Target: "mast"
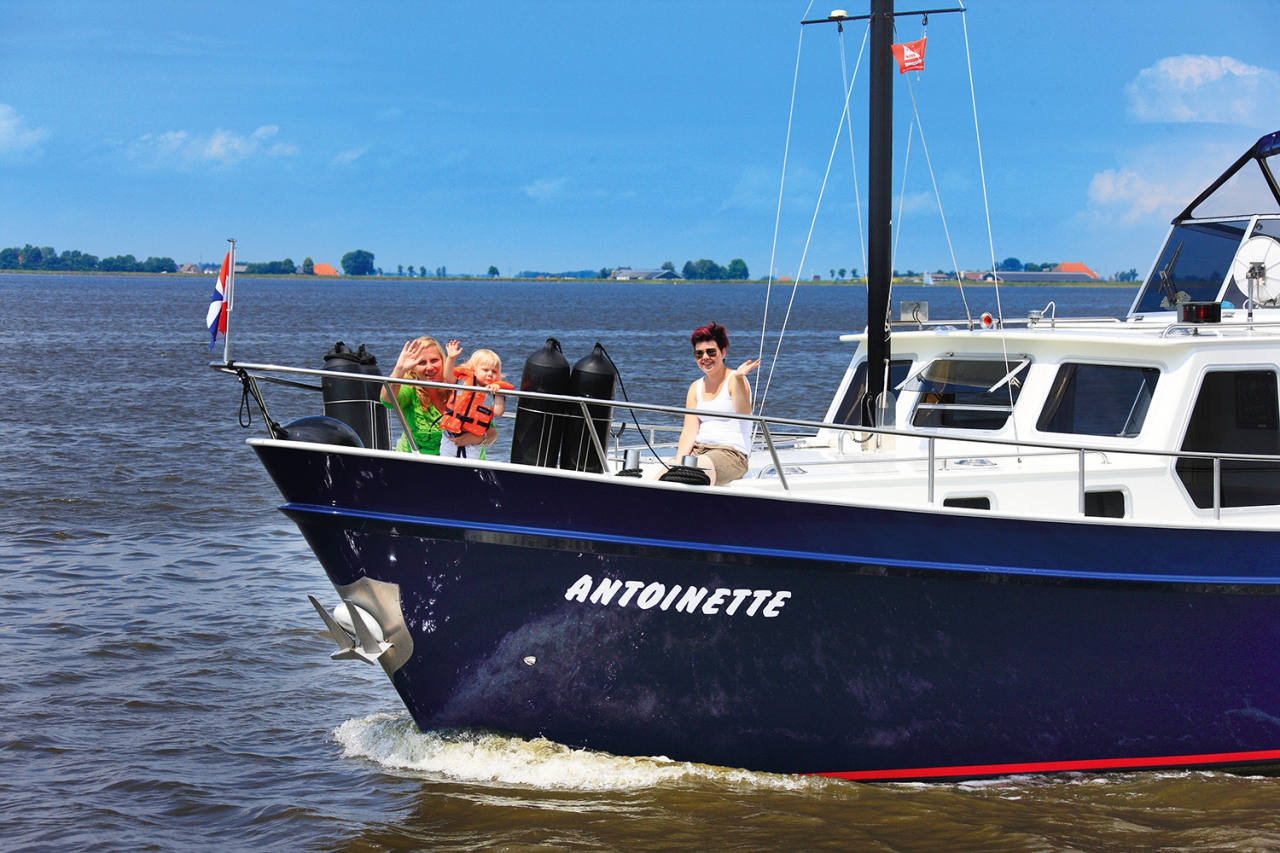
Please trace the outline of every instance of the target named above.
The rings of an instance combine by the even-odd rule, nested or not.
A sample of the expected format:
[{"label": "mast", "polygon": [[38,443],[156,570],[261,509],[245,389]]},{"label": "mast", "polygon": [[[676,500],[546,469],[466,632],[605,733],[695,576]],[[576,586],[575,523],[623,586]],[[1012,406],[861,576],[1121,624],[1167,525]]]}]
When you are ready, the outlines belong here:
[{"label": "mast", "polygon": [[[868,20],[870,48],[869,139],[867,294],[867,394],[863,397],[860,425],[881,426],[877,404],[886,387],[887,370],[891,356],[889,303],[892,280],[892,210],[893,56],[892,47],[896,14],[893,0],[870,0],[870,15],[850,16],[842,10],[835,10],[827,18],[801,21],[801,25],[834,23],[841,28],[846,21]],[[964,5],[953,8],[921,9],[901,12],[905,16],[940,14],[965,11]]]},{"label": "mast", "polygon": [[867,390],[864,398],[861,424],[878,426],[877,402],[885,387],[885,372],[892,353],[888,329],[890,291],[892,280],[891,238],[892,224],[892,156],[893,106],[892,45],[894,26],[894,0],[871,0],[870,29],[869,168],[868,193]]}]

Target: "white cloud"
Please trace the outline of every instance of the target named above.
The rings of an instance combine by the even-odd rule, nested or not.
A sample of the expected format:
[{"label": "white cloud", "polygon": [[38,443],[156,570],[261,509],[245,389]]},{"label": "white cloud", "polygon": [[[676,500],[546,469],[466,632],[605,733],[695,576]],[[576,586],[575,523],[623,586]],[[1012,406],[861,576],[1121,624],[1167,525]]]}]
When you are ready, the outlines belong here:
[{"label": "white cloud", "polygon": [[908,193],[904,196],[894,195],[894,209],[897,210],[900,203],[903,213],[914,213],[938,211],[937,197],[931,192]]},{"label": "white cloud", "polygon": [[1120,222],[1130,224],[1149,218],[1153,214],[1159,214],[1164,218],[1164,214],[1171,214],[1181,199],[1183,205],[1190,199],[1186,194],[1173,191],[1166,183],[1158,183],[1143,176],[1133,169],[1125,167],[1120,169],[1108,169],[1093,176],[1088,191],[1090,202],[1100,208],[1109,209],[1117,215]]},{"label": "white cloud", "polygon": [[1220,57],[1183,55],[1161,59],[1151,67],[1142,70],[1126,88],[1130,116],[1141,122],[1200,122],[1239,125],[1266,130],[1272,129],[1280,115],[1280,74],[1272,70],[1249,65],[1227,56]]},{"label": "white cloud", "polygon": [[49,132],[43,128],[28,128],[24,120],[13,107],[0,103],[0,156],[7,156],[36,153],[40,142],[47,138]]},{"label": "white cloud", "polygon": [[299,150],[295,144],[281,141],[271,142],[280,130],[276,125],[266,125],[259,128],[247,136],[219,128],[207,135],[192,134],[185,131],[171,131],[157,135],[146,134],[128,143],[125,149],[128,156],[141,164],[152,167],[206,164],[229,166],[250,160],[294,156]]},{"label": "white cloud", "polygon": [[335,156],[332,161],[332,165],[345,166],[349,165],[372,148],[369,144],[360,147],[344,151]]},{"label": "white cloud", "polygon": [[1113,223],[1127,226],[1168,222],[1240,155],[1251,140],[1245,139],[1237,144],[1229,143],[1202,144],[1196,151],[1189,146],[1176,148],[1150,147],[1131,153],[1122,165],[1096,173],[1091,180],[1088,192],[1092,217],[1098,224]]},{"label": "white cloud", "polygon": [[458,150],[451,150],[437,160],[435,165],[440,168],[444,168],[458,165],[466,161],[470,158],[470,154],[469,150],[463,149]]},{"label": "white cloud", "polygon": [[772,210],[777,203],[779,176],[764,169],[753,167],[745,169],[736,183],[730,195],[721,202],[717,213],[735,209],[758,211]]},{"label": "white cloud", "polygon": [[545,177],[523,187],[522,190],[531,198],[542,200],[561,194],[567,182],[565,178],[550,179]]}]

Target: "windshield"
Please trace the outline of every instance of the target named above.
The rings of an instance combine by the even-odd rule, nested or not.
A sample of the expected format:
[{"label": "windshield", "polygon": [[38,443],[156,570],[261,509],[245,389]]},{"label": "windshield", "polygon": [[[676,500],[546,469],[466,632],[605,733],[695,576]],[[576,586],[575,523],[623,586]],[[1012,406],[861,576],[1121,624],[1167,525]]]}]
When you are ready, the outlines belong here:
[{"label": "windshield", "polygon": [[1171,297],[1178,292],[1186,293],[1190,301],[1216,301],[1248,225],[1248,219],[1222,222],[1185,224],[1175,227],[1139,297],[1132,313],[1142,313],[1174,310]]}]

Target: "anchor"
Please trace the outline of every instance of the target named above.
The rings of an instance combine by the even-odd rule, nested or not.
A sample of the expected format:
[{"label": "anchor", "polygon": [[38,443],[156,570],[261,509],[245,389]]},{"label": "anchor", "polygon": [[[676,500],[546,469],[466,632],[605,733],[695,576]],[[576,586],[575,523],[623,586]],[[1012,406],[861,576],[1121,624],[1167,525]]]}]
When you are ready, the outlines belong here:
[{"label": "anchor", "polygon": [[347,660],[358,659],[375,665],[394,647],[393,643],[386,641],[382,627],[370,613],[346,599],[330,614],[313,595],[307,595],[309,600],[323,620],[330,635],[340,649],[330,655],[333,660]]}]

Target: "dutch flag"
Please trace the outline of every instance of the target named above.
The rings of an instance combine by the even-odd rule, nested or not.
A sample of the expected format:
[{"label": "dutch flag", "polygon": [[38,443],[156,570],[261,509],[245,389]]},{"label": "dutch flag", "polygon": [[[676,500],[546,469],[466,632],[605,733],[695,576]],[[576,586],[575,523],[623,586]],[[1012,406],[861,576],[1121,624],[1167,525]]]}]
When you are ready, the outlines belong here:
[{"label": "dutch flag", "polygon": [[207,325],[211,334],[210,351],[214,348],[220,333],[225,335],[227,328],[227,312],[226,289],[231,260],[231,251],[224,258],[207,313]]}]

